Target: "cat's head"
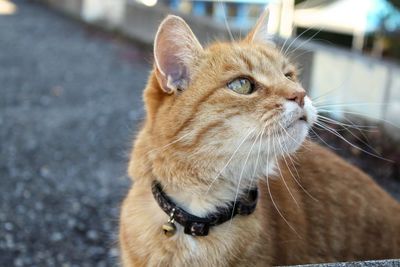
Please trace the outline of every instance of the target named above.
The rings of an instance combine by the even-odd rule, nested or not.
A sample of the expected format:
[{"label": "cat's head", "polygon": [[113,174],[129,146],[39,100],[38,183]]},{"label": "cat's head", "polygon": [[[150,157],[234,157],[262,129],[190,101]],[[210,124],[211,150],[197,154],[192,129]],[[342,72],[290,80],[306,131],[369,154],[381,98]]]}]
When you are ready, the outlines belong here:
[{"label": "cat's head", "polygon": [[[209,165],[216,161],[217,169],[229,161],[234,166],[241,162],[249,161],[248,165],[256,170],[254,163],[256,155],[265,164],[265,158],[273,159],[285,153],[290,153],[299,148],[306,137],[311,126],[316,118],[316,111],[297,78],[296,68],[280,51],[272,42],[266,31],[267,21],[267,13],[261,16],[253,30],[242,40],[223,43],[216,43],[203,48],[187,24],[179,17],[169,16],[161,23],[155,39],[154,50],[155,63],[153,73],[145,93],[147,116],[147,125],[157,156],[166,153],[180,157],[182,161],[187,160],[205,161]],[[224,167],[230,174],[241,170],[237,167]]]}]

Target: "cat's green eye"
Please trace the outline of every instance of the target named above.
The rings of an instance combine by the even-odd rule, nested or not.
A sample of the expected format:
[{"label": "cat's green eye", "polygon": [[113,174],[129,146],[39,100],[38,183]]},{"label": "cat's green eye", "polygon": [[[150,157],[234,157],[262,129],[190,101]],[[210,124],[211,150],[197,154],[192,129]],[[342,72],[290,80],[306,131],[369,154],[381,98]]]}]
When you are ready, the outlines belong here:
[{"label": "cat's green eye", "polygon": [[248,79],[244,78],[237,78],[227,84],[227,87],[231,90],[237,93],[242,94],[251,94],[254,90],[254,86],[252,82]]},{"label": "cat's green eye", "polygon": [[289,79],[290,80],[294,80],[295,78],[295,73],[293,72],[289,72],[285,74],[285,77]]}]

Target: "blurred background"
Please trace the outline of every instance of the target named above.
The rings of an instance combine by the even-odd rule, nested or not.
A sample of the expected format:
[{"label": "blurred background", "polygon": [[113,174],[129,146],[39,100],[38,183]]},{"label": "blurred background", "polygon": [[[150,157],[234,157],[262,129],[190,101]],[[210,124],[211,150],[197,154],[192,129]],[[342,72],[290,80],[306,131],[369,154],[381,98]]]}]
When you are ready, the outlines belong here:
[{"label": "blurred background", "polygon": [[173,13],[182,16],[190,25],[203,44],[207,44],[216,39],[236,39],[244,36],[267,5],[271,11],[268,30],[274,37],[279,49],[301,67],[301,81],[320,110],[320,124],[313,129],[310,138],[330,148],[367,172],[396,198],[400,198],[400,0],[311,0],[305,1],[283,0],[195,0],[0,0],[0,266],[115,266],[118,262],[118,251],[116,247],[119,205],[130,186],[130,181],[126,174],[126,166],[133,138],[144,115],[141,95],[152,64],[152,42],[158,25],[166,14]]}]

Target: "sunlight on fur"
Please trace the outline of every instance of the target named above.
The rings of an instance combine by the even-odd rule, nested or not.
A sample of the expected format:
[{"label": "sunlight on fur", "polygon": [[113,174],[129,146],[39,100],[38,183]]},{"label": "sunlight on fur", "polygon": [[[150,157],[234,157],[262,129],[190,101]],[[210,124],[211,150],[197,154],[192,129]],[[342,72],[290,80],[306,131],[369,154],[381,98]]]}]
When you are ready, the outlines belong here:
[{"label": "sunlight on fur", "polygon": [[[296,68],[272,42],[266,31],[267,11],[260,18],[251,32],[242,40],[215,43],[203,48],[185,22],[177,16],[168,16],[160,25],[154,42],[154,66],[144,92],[146,115],[145,123],[135,140],[128,171],[135,182],[122,206],[120,225],[120,241],[122,266],[266,266],[400,257],[400,205],[373,182],[371,178],[326,149],[305,139],[320,115],[298,80]],[[181,225],[176,223],[176,232],[171,236],[164,235],[161,227],[172,218],[161,209],[152,194],[152,181],[158,181],[166,195],[179,207],[192,215],[205,218],[244,198],[250,189],[258,188],[257,208],[249,215],[232,215],[229,221],[212,227],[207,236],[193,236],[185,234]]]}]

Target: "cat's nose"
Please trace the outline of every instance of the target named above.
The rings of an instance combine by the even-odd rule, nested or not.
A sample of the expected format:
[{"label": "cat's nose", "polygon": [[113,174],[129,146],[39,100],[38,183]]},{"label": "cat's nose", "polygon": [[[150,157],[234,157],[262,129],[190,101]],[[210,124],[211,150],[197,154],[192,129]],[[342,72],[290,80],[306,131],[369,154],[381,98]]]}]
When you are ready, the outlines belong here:
[{"label": "cat's nose", "polygon": [[288,94],[286,97],[287,100],[296,102],[300,107],[303,107],[304,105],[304,99],[306,95],[306,93],[304,89],[300,88],[298,89],[292,90],[292,91],[288,93]]}]

